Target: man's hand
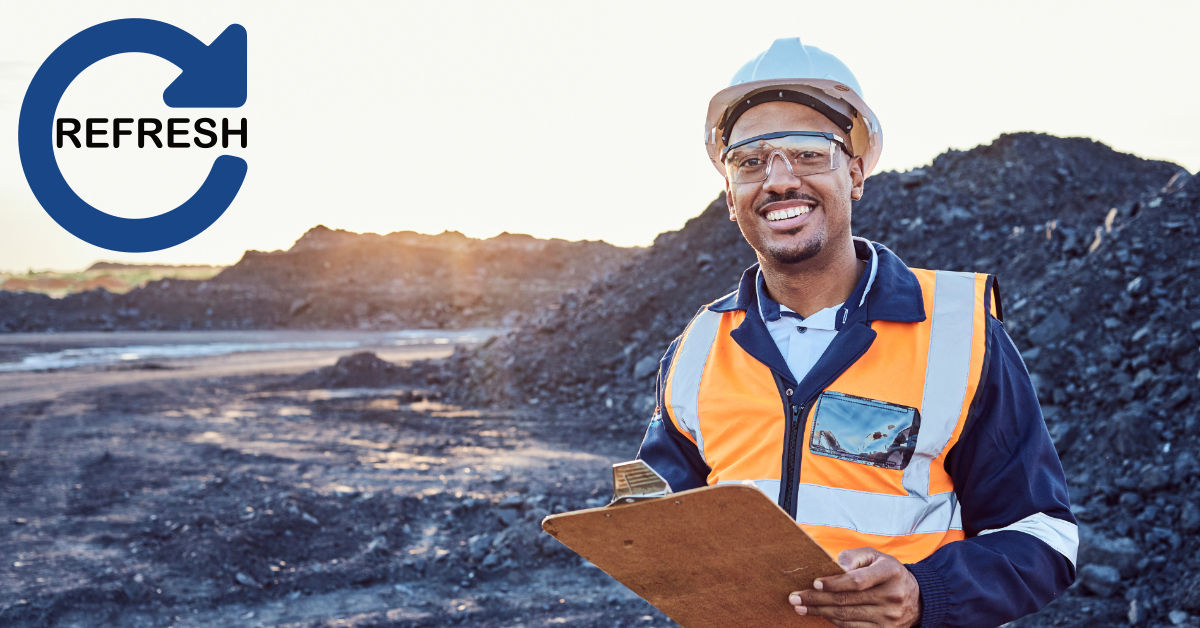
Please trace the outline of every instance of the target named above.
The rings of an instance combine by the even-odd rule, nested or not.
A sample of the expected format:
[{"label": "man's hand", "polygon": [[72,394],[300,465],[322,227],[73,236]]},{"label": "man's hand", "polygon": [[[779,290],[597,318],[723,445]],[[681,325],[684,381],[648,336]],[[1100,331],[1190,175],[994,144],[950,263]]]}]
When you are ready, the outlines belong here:
[{"label": "man's hand", "polygon": [[848,570],[846,574],[818,579],[814,583],[814,589],[791,593],[789,600],[799,614],[823,617],[841,628],[864,628],[878,626],[892,628],[910,628],[920,620],[920,590],[915,577],[895,558],[871,548],[847,549],[839,554],[838,562]]}]

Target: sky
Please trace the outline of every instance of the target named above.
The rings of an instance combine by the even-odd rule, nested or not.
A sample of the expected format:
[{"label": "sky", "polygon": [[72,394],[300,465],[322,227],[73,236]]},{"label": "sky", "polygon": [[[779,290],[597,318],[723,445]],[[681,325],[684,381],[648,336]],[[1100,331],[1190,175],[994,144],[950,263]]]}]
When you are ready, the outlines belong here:
[{"label": "sky", "polygon": [[[1194,79],[1200,49],[1198,2],[809,2],[323,2],[0,2],[0,270],[81,269],[98,260],[192,264],[232,264],[248,249],[283,250],[314,225],[364,232],[455,230],[477,238],[512,232],[641,247],[700,212],[725,185],[706,157],[701,136],[708,101],[740,67],[780,37],[794,36],[834,54],[852,68],[885,133],[879,171],[917,168],[949,149],[969,149],[1007,132],[1032,131],[1093,138],[1119,150],[1200,170],[1200,82]],[[246,149],[73,149],[55,149],[64,175],[78,195],[102,211],[132,219],[169,211],[195,193],[218,154],[236,154],[250,163],[247,178],[234,203],[211,228],[183,244],[157,252],[133,254],[108,251],[79,240],[56,224],[38,204],[24,178],[17,147],[19,109],[30,80],[48,54],[73,35],[103,21],[133,17],[166,21],[209,43],[234,22],[248,30],[248,101],[241,109],[169,109],[161,95],[180,70],[163,59],[131,52],[101,60],[80,74],[63,97],[57,117],[247,118],[249,141]]]}]

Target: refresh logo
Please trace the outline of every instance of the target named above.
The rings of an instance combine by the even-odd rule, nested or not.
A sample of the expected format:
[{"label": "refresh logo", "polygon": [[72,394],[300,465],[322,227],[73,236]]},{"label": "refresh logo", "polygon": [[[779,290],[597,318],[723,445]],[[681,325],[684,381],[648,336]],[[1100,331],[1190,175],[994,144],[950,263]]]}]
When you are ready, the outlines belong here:
[{"label": "refresh logo", "polygon": [[[122,218],[95,209],[75,193],[65,179],[55,157],[54,146],[70,145],[79,148],[103,148],[120,146],[120,138],[127,135],[140,146],[163,147],[164,139],[168,148],[228,146],[231,138],[247,146],[247,119],[236,121],[199,118],[191,126],[189,118],[169,118],[166,125],[154,118],[114,118],[111,124],[104,118],[54,120],[60,100],[74,79],[91,65],[112,55],[135,52],[158,56],[178,66],[183,72],[163,91],[163,101],[170,108],[239,108],[247,100],[247,31],[240,25],[232,24],[207,46],[191,34],[167,23],[145,19],[122,19],[98,24],[75,35],[56,48],[36,72],[25,95],[19,117],[18,140],[22,168],[33,193],[45,211],[64,229],[86,242],[110,250],[129,253],[158,251],[183,243],[207,229],[227,210],[241,187],[249,167],[244,159],[230,155],[217,156],[204,183],[187,201],[166,213],[146,218]],[[186,141],[190,127],[196,133],[191,142]]]}]

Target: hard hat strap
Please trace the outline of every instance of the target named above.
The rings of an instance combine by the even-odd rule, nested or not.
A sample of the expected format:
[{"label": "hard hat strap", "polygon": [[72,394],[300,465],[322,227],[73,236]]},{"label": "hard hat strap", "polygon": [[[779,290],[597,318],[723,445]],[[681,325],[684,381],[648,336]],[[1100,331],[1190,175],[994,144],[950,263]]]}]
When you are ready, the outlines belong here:
[{"label": "hard hat strap", "polygon": [[748,96],[740,100],[738,104],[727,111],[722,121],[717,124],[721,134],[722,144],[727,144],[733,127],[741,116],[752,107],[769,102],[791,102],[812,108],[830,120],[846,133],[850,133],[853,127],[853,120],[817,98],[800,92],[770,88]]}]

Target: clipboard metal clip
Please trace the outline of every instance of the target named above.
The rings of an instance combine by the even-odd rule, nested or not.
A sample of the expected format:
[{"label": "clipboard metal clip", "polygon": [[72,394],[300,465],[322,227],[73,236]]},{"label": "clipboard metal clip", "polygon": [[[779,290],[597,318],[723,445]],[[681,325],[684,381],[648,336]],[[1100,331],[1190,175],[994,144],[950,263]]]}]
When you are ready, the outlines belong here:
[{"label": "clipboard metal clip", "polygon": [[641,459],[612,465],[614,498],[607,507],[611,507],[634,503],[639,501],[661,497],[672,494],[672,490],[664,478]]}]

